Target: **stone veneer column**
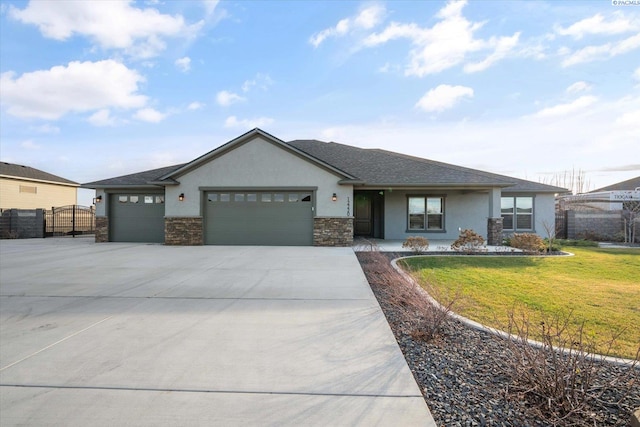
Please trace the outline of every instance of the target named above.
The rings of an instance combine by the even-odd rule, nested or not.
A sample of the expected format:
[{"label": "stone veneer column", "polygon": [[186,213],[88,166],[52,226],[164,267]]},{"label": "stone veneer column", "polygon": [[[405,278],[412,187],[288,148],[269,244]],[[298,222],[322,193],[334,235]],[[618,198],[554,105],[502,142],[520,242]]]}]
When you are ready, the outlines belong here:
[{"label": "stone veneer column", "polygon": [[503,218],[488,218],[487,235],[487,244],[493,246],[497,246],[502,245],[503,237],[502,233],[503,231]]},{"label": "stone veneer column", "polygon": [[165,217],[165,245],[196,246],[204,244],[203,227],[203,217]]},{"label": "stone veneer column", "polygon": [[347,247],[353,245],[353,217],[314,217],[313,244],[315,246],[338,246]]},{"label": "stone veneer column", "polygon": [[95,217],[95,243],[102,243],[109,241],[109,217]]}]

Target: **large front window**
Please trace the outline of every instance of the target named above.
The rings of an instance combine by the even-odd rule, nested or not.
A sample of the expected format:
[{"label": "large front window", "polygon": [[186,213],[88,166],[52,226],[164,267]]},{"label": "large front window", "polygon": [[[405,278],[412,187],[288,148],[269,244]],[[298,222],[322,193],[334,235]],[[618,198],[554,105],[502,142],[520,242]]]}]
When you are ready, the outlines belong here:
[{"label": "large front window", "polygon": [[533,197],[523,197],[518,196],[514,197],[501,197],[501,214],[503,221],[503,230],[524,231],[529,231],[533,230]]},{"label": "large front window", "polygon": [[408,230],[444,230],[444,199],[441,197],[417,196],[410,196],[408,199]]}]

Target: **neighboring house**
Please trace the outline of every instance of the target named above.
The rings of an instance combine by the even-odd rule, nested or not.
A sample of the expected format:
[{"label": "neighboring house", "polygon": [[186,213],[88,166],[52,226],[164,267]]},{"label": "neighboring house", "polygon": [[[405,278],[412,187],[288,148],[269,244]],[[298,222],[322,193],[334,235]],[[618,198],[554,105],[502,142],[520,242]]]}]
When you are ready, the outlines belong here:
[{"label": "neighboring house", "polygon": [[354,236],[401,240],[412,235],[421,235],[435,240],[457,238],[460,228],[470,228],[484,235],[490,244],[501,244],[503,232],[544,232],[543,224],[554,222],[554,195],[565,189],[377,149],[363,149],[346,145],[309,140],[283,141],[259,129],[254,129],[188,163],[84,184],[85,188],[96,189],[96,241],[162,242],[174,245],[226,244],[347,246],[351,244]]},{"label": "neighboring house", "polygon": [[77,189],[81,184],[34,168],[0,161],[0,209],[49,209],[60,206],[77,204]]},{"label": "neighboring house", "polygon": [[607,211],[613,211],[626,209],[626,203],[640,201],[640,176],[585,193],[574,195],[570,195],[559,197],[559,208],[562,210],[584,210]]},{"label": "neighboring house", "polygon": [[558,209],[557,224],[558,235],[572,239],[586,238],[591,240],[635,242],[639,240],[636,231],[640,225],[640,176],[586,193],[574,195],[559,196],[557,202]]}]

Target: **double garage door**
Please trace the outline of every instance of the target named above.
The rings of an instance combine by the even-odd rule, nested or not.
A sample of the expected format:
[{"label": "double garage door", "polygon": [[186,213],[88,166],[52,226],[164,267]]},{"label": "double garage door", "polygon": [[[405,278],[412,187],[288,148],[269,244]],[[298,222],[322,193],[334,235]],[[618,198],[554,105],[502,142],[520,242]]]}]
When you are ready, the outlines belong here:
[{"label": "double garage door", "polygon": [[275,191],[221,191],[209,192],[205,194],[205,244],[228,245],[311,245],[313,241],[313,193],[309,191]]}]

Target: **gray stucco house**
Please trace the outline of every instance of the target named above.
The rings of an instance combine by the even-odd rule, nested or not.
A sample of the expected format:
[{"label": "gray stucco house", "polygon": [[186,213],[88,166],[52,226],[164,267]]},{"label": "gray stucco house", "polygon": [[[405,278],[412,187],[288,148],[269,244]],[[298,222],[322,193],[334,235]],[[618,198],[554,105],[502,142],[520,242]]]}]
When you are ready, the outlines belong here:
[{"label": "gray stucco house", "polygon": [[210,244],[233,245],[294,245],[347,246],[358,236],[388,239],[403,239],[411,235],[423,235],[433,240],[457,238],[460,228],[470,228],[484,235],[489,244],[501,244],[503,233],[520,232],[544,232],[542,223],[554,223],[554,195],[566,189],[377,149],[364,149],[336,143],[313,140],[283,141],[259,129],[254,129],[187,163],[84,184],[84,188],[96,189],[96,241],[163,242],[170,245],[195,245]]}]

